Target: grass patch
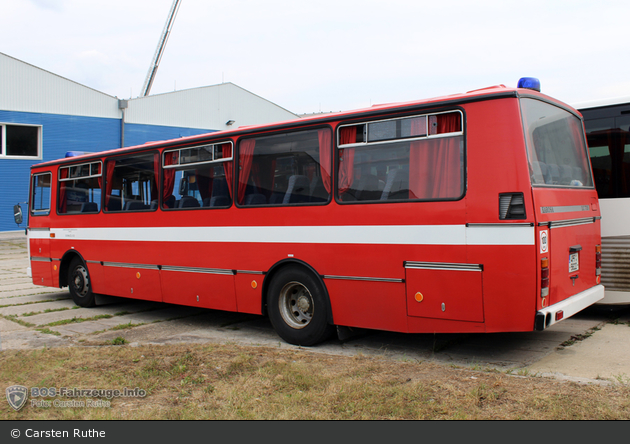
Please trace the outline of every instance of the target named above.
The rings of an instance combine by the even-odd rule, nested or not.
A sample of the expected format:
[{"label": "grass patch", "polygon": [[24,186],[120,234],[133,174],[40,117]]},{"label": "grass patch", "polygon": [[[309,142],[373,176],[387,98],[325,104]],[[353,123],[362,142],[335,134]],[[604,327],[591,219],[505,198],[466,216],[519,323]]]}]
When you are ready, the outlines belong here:
[{"label": "grass patch", "polygon": [[42,332],[42,333],[51,334],[57,336],[61,336],[61,333],[51,330],[48,328],[36,328],[36,330]]},{"label": "grass patch", "polygon": [[45,327],[65,325],[75,323],[79,323],[88,321],[92,321],[100,319],[106,319],[114,317],[108,314],[103,314],[87,318],[75,317],[68,319],[61,320],[42,325],[39,327]]},{"label": "grass patch", "polygon": [[[12,307],[28,305],[37,304],[48,302],[52,302],[70,299],[68,298],[61,298],[59,299],[53,299],[37,301],[33,301],[15,304],[12,304],[0,305],[0,308]],[[16,297],[22,297],[20,296],[13,296]],[[6,298],[9,299],[11,298]]]},{"label": "grass patch", "polygon": [[23,326],[28,327],[33,327],[36,325],[22,320],[17,317],[17,315],[0,315],[0,317],[11,321]]},{"label": "grass patch", "polygon": [[[44,313],[50,313],[54,312],[65,311],[71,309],[68,307],[61,307],[63,308],[51,309],[46,309],[42,311],[36,312],[32,312],[26,313],[21,315],[21,317],[27,317],[36,315]],[[79,308],[77,307],[72,307],[75,308]]]},{"label": "grass patch", "polygon": [[[528,376],[515,377],[501,372],[476,371],[428,362],[403,362],[365,356],[330,356],[300,350],[239,346],[235,344],[187,344],[175,345],[128,347],[78,347],[3,351],[0,369],[0,384],[6,387],[16,384],[32,387],[56,386],[112,389],[137,388],[147,391],[146,398],[114,398],[110,409],[35,408],[29,404],[17,413],[6,403],[0,405],[0,420],[130,420],[189,420],[202,418],[212,420],[333,420],[417,420],[421,419],[492,420],[626,420],[630,419],[630,385],[592,385]],[[619,382],[627,382],[627,375],[619,375]],[[124,345],[127,341],[121,337],[114,339]]]},{"label": "grass patch", "polygon": [[595,331],[601,330],[602,326],[596,326],[586,331],[585,333],[576,335],[572,335],[569,340],[567,340],[560,344],[561,349],[562,348],[570,346],[576,343],[584,340],[588,338],[593,335]]},{"label": "grass patch", "polygon": [[119,336],[117,337],[111,341],[111,344],[114,345],[123,345],[128,343],[129,342],[125,339]]},{"label": "grass patch", "polygon": [[145,323],[135,323],[135,324],[130,321],[129,323],[124,324],[120,324],[110,329],[111,330],[120,330],[132,328],[140,326],[145,325]]}]

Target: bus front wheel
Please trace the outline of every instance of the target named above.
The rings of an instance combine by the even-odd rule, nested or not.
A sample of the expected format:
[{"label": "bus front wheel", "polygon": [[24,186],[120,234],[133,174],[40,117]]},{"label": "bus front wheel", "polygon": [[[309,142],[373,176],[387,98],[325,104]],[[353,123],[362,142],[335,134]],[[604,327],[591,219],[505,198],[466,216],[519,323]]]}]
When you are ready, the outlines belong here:
[{"label": "bus front wheel", "polygon": [[267,307],[270,320],[275,330],[281,338],[287,342],[295,345],[308,346],[314,345],[327,339],[334,333],[334,326],[327,324],[327,298],[320,282],[310,273],[299,267],[286,267],[278,272],[274,277],[270,285],[267,297]]},{"label": "bus front wheel", "polygon": [[72,260],[69,268],[67,281],[68,283],[69,291],[75,304],[82,307],[91,307],[95,305],[95,297],[91,287],[91,283],[88,270],[83,261],[77,257]]}]

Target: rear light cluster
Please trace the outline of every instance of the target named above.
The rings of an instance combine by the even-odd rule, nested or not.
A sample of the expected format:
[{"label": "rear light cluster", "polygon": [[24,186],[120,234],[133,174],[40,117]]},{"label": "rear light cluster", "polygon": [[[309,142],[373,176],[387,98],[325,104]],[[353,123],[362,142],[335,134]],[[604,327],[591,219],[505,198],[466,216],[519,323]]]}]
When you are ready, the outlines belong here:
[{"label": "rear light cluster", "polygon": [[542,303],[542,307],[545,308],[547,302],[546,298],[549,294],[550,275],[549,264],[549,259],[545,257],[541,259],[541,297],[543,298]]},{"label": "rear light cluster", "polygon": [[596,273],[595,271],[596,277],[596,283],[599,284],[601,280],[601,268],[602,264],[601,259],[601,245],[596,245]]}]

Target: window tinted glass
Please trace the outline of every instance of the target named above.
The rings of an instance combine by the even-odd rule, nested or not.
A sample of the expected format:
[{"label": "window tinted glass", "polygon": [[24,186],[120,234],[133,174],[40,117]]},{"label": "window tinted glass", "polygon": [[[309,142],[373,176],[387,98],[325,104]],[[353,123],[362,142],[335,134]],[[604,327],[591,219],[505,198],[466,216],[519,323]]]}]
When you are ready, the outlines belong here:
[{"label": "window tinted glass", "polygon": [[586,147],[584,142],[582,122],[574,115],[560,108],[535,99],[521,99],[521,103],[530,169],[531,180],[533,185],[545,185],[579,187],[593,185]]},{"label": "window tinted glass", "polygon": [[238,192],[238,204],[243,205],[283,205],[317,203],[327,202],[330,197],[331,184],[330,177],[331,166],[332,132],[328,129],[319,129],[279,134],[242,140],[239,145]]},{"label": "window tinted glass", "polygon": [[13,125],[6,125],[5,129],[6,133],[6,155],[11,156],[27,156],[38,157],[38,140],[39,128],[37,127]]},{"label": "window tinted glass", "polygon": [[[464,194],[464,157],[462,127],[462,114],[458,111],[370,122],[366,124],[353,124],[341,126],[338,131],[339,148],[337,152],[337,197],[344,202],[427,200],[457,200]],[[367,127],[367,140],[363,141],[357,135]]]},{"label": "window tinted glass", "polygon": [[105,210],[110,212],[115,211],[134,211],[153,210],[157,208],[157,193],[156,170],[159,165],[159,155],[155,153],[108,160],[106,164],[106,179]]},{"label": "window tinted glass", "polygon": [[627,106],[618,106],[605,109],[599,109],[591,111],[583,111],[587,138],[595,182],[599,198],[605,198],[630,197],[630,117]]},{"label": "window tinted glass", "polygon": [[32,176],[31,199],[31,211],[33,215],[42,214],[48,214],[50,210],[51,192],[51,183],[52,173],[45,173]]}]

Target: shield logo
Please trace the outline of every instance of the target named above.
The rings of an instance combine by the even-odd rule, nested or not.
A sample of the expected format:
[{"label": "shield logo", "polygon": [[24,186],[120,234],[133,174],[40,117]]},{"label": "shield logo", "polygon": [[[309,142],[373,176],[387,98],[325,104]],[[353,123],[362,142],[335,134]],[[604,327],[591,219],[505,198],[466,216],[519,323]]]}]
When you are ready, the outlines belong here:
[{"label": "shield logo", "polygon": [[18,411],[25,405],[28,397],[28,390],[26,387],[19,385],[14,385],[6,388],[6,397],[9,404],[12,408]]}]

